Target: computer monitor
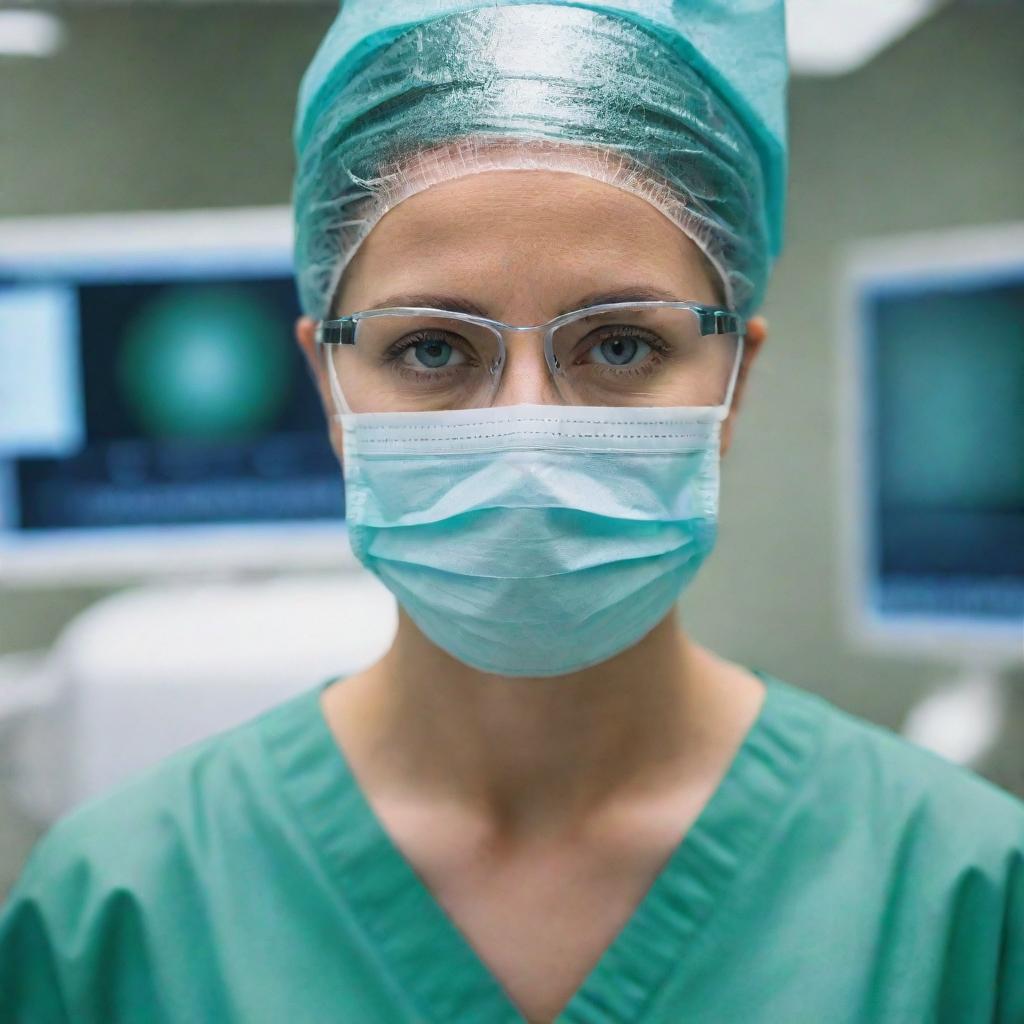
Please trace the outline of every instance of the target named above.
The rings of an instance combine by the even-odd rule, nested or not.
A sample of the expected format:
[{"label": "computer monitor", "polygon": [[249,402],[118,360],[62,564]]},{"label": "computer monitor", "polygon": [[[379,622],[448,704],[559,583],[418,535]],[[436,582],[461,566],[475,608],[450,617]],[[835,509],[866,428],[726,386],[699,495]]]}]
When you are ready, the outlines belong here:
[{"label": "computer monitor", "polygon": [[845,591],[849,621],[857,640],[874,647],[907,648],[988,661],[1024,659],[1024,224],[864,242],[851,251],[843,269],[841,310],[844,473],[842,487],[846,541]]},{"label": "computer monitor", "polygon": [[292,335],[299,309],[293,278],[290,210],[273,208],[23,219],[0,222],[0,581],[89,579],[107,581],[156,573],[230,573],[247,570],[332,569],[354,565],[344,533],[342,474],[330,446],[319,396]]}]

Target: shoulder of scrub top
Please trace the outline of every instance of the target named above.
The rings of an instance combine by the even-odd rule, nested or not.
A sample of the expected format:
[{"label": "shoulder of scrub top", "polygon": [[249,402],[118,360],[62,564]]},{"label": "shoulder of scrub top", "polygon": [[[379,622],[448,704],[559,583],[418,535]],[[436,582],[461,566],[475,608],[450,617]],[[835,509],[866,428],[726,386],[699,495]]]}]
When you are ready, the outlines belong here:
[{"label": "shoulder of scrub top", "polygon": [[845,819],[848,828],[873,828],[890,843],[899,842],[906,851],[915,846],[926,846],[932,866],[940,868],[943,861],[953,873],[982,869],[1004,876],[1009,868],[1024,878],[1024,801],[968,768],[949,761],[885,727],[849,713],[817,695],[800,689],[798,699],[816,710],[822,737],[804,798],[816,803],[821,814]]},{"label": "shoulder of scrub top", "polygon": [[289,813],[283,808],[275,777],[268,767],[261,727],[267,719],[313,697],[311,691],[286,700],[236,726],[189,745],[98,796],[84,802],[53,824],[35,845],[10,895],[10,903],[29,897],[43,905],[58,902],[64,911],[75,905],[96,909],[96,899],[103,894],[131,894],[142,902],[148,894],[163,891],[163,873],[172,870],[180,884],[202,885],[203,861],[221,837],[236,846],[271,841],[279,847],[291,825]]}]

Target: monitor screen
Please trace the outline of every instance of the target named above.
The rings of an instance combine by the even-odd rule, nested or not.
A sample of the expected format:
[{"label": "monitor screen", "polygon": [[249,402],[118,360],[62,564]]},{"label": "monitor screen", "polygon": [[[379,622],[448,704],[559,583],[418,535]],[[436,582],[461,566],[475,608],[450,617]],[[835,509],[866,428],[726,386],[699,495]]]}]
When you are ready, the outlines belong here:
[{"label": "monitor screen", "polygon": [[900,274],[867,282],[861,293],[863,440],[860,506],[866,518],[865,575],[872,614],[892,623],[912,619],[1017,629],[1024,645],[1024,262],[1005,266],[954,273]]},{"label": "monitor screen", "polygon": [[266,527],[279,547],[303,527],[341,523],[344,503],[341,470],[329,442],[319,394],[292,334],[299,309],[287,243],[263,248],[257,255],[225,246],[199,252],[176,246],[132,254],[76,252],[42,262],[3,260],[0,272],[0,545],[42,555],[70,542],[153,543],[186,533],[223,544],[227,536]]}]

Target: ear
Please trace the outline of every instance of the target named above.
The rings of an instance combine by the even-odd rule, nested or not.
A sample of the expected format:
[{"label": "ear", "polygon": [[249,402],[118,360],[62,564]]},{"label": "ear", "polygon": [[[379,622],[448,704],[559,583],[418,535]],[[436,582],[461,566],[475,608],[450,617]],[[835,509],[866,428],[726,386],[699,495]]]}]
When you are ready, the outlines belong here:
[{"label": "ear", "polygon": [[300,316],[295,322],[295,337],[304,357],[318,391],[328,427],[332,447],[340,462],[343,456],[342,433],[341,426],[334,418],[335,408],[320,349],[315,340],[316,320],[307,316]]},{"label": "ear", "polygon": [[743,343],[743,353],[736,380],[730,412],[723,424],[720,451],[724,457],[731,444],[734,424],[744,396],[748,375],[753,363],[767,339],[768,325],[764,317],[758,316],[749,320]]}]

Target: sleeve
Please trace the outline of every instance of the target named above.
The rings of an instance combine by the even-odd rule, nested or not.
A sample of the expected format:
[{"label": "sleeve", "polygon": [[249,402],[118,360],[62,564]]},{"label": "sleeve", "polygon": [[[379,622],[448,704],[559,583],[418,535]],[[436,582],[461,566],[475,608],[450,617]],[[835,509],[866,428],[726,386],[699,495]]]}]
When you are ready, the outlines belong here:
[{"label": "sleeve", "polygon": [[[0,1024],[115,1024],[145,1020],[162,1022],[152,985],[147,936],[141,933],[134,880],[124,874],[109,835],[100,835],[106,822],[87,817],[60,821],[38,842],[0,914]],[[120,844],[130,852],[132,844]]]},{"label": "sleeve", "polygon": [[1009,877],[1007,910],[999,971],[999,983],[995,1019],[996,1024],[1022,1024],[1024,1020],[1024,844],[1015,851]]},{"label": "sleeve", "polygon": [[[178,892],[173,883],[174,867],[163,830],[139,823],[117,802],[76,812],[55,824],[37,844],[0,914],[0,1024],[168,1024],[172,1021],[216,1019],[197,1016],[183,1004],[174,1011],[162,996],[160,963],[161,931],[149,908],[162,897],[173,902]],[[166,955],[182,956],[180,949]]]},{"label": "sleeve", "polygon": [[71,1020],[66,1007],[46,902],[41,886],[46,874],[44,863],[48,858],[45,839],[35,850],[0,913],[0,1024],[65,1024]]}]

